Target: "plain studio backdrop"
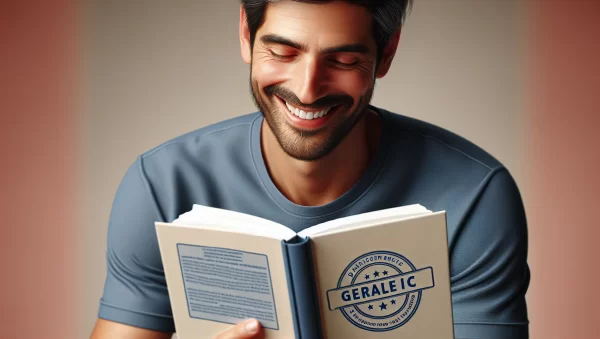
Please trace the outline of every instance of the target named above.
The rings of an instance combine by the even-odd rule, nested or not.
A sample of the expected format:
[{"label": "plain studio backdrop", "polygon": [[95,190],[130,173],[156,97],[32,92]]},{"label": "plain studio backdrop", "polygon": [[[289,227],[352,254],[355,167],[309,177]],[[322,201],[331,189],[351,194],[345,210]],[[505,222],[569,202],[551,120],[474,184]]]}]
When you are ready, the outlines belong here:
[{"label": "plain studio backdrop", "polygon": [[[11,80],[3,90],[2,131],[3,176],[2,215],[11,221],[4,246],[0,247],[2,266],[15,279],[3,279],[2,327],[0,338],[87,338],[94,326],[106,271],[105,253],[107,224],[114,194],[127,168],[139,154],[169,139],[211,123],[255,111],[248,89],[249,68],[240,59],[238,29],[239,1],[160,1],[86,0],[82,3],[66,0],[38,3],[20,0],[0,11],[0,23],[7,24],[6,73]],[[598,48],[591,36],[596,26],[599,1],[509,0],[416,0],[390,73],[378,83],[372,104],[444,127],[477,143],[505,164],[518,182],[525,200],[530,226],[530,260],[533,276],[529,297],[532,338],[591,338],[598,330],[596,274],[587,271],[598,256],[597,224],[585,214],[598,205],[598,153],[592,145],[598,140],[597,94],[590,91],[598,88],[597,72]],[[80,79],[74,86],[70,76]]]},{"label": "plain studio backdrop", "polygon": [[[104,255],[107,221],[115,190],[126,169],[140,153],[168,139],[202,126],[256,110],[249,93],[248,83],[249,69],[241,60],[238,33],[239,1],[112,1],[102,0],[89,3],[89,109],[85,117],[85,210],[84,271],[85,329],[91,329],[103,285],[105,269]],[[509,168],[523,189],[522,170],[523,129],[522,78],[523,70],[521,12],[520,1],[478,1],[417,0],[407,22],[391,72],[377,84],[373,103],[395,112],[425,120],[449,129],[474,141],[493,154]]]},{"label": "plain studio backdrop", "polygon": [[[202,126],[256,110],[249,93],[249,67],[241,61],[238,32],[239,1],[102,1],[89,2],[89,109],[85,117],[85,195],[84,271],[85,329],[91,329],[102,290],[105,272],[105,236],[110,208],[116,188],[126,169],[140,153],[168,139]],[[493,154],[509,168],[523,189],[523,90],[522,23],[520,1],[477,1],[417,0],[407,22],[391,72],[377,84],[373,103],[395,112],[425,120],[449,129],[474,141]]]}]

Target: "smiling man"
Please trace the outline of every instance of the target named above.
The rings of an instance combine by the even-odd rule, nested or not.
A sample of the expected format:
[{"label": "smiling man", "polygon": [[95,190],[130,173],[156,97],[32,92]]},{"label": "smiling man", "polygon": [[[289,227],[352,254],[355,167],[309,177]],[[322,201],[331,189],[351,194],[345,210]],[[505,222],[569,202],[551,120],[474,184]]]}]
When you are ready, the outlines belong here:
[{"label": "smiling man", "polygon": [[[525,296],[530,280],[527,259],[527,224],[519,191],[509,172],[496,159],[470,142],[448,131],[371,105],[376,80],[387,75],[398,46],[402,24],[410,5],[408,0],[291,1],[243,0],[240,9],[240,42],[242,59],[250,65],[250,88],[259,111],[202,128],[164,143],[138,157],[126,173],[116,195],[109,222],[107,260],[108,270],[97,323],[92,335],[94,339],[150,339],[169,338],[175,329],[154,226],[155,221],[172,221],[197,203],[255,215],[287,225],[297,231],[321,222],[358,213],[416,203],[447,212],[452,294],[456,338],[528,338],[528,321]],[[233,327],[220,338],[261,338],[259,323],[248,322]]]}]

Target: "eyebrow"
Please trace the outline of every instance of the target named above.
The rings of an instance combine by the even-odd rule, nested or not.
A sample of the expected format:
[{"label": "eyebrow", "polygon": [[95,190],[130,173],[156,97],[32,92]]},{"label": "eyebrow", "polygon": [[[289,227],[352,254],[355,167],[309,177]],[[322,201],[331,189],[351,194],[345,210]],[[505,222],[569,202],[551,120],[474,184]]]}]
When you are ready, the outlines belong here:
[{"label": "eyebrow", "polygon": [[[308,47],[305,45],[276,34],[266,34],[259,39],[266,44],[278,44],[288,46],[292,48],[304,51],[308,50]],[[345,44],[337,46],[329,47],[321,50],[322,53],[353,53],[368,54],[370,51],[366,45],[357,43],[358,44]]]}]

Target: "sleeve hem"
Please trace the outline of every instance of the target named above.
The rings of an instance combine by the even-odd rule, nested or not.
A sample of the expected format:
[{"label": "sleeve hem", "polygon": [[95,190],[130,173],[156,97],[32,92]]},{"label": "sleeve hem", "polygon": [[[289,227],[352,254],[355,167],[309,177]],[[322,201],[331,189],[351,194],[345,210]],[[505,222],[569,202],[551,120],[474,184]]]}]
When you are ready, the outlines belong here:
[{"label": "sleeve hem", "polygon": [[528,324],[522,323],[524,324],[492,324],[470,323],[454,323],[454,335],[456,339],[504,339],[508,338],[513,339],[528,339],[529,335]]},{"label": "sleeve hem", "polygon": [[101,304],[99,310],[98,317],[102,319],[136,327],[142,328],[159,332],[174,333],[175,329],[174,323],[172,317],[163,316],[139,313],[132,311],[114,307],[105,304]]}]

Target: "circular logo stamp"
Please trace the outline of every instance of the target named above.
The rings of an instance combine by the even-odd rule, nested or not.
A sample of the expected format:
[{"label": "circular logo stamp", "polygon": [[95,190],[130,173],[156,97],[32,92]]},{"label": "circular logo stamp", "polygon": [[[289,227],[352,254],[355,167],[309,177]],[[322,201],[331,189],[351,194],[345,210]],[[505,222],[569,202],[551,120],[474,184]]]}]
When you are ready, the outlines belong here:
[{"label": "circular logo stamp", "polygon": [[330,311],[338,310],[352,324],[362,329],[370,331],[387,331],[396,329],[406,324],[418,310],[424,289],[432,288],[434,285],[432,268],[417,269],[405,256],[389,251],[373,251],[358,257],[349,264],[342,273],[336,287],[326,292]]}]

